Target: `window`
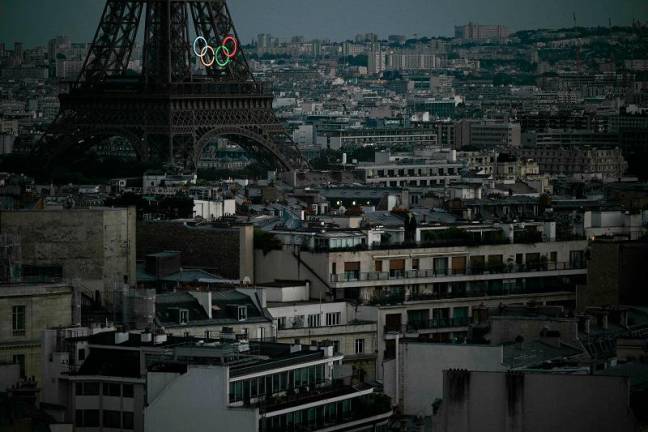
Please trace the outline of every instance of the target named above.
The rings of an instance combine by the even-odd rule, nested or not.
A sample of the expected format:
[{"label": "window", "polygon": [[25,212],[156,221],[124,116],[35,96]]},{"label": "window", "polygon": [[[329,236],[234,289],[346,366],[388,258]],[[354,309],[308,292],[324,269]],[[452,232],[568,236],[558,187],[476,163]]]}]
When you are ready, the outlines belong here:
[{"label": "window", "polygon": [[25,378],[26,374],[25,373],[25,355],[23,354],[16,354],[14,355],[13,356],[13,363],[19,365],[20,375],[21,378]]},{"label": "window", "polygon": [[279,317],[278,320],[278,328],[279,330],[287,328],[286,327],[286,317]]},{"label": "window", "polygon": [[419,260],[418,258],[414,258],[413,260],[412,258],[412,270],[419,270]]},{"label": "window", "polygon": [[333,342],[332,340],[333,345],[333,349],[334,353],[339,353],[340,351],[340,342],[338,340],[334,340]]},{"label": "window", "polygon": [[311,314],[309,315],[308,316],[308,327],[319,327],[321,324],[321,318],[320,314]]},{"label": "window", "polygon": [[25,311],[26,307],[23,305],[12,306],[12,336],[25,336]]},{"label": "window", "polygon": [[485,267],[485,257],[482,255],[476,255],[470,257],[470,266],[473,274],[482,274]]},{"label": "window", "polygon": [[550,262],[555,263],[557,262],[557,253],[556,251],[552,251],[551,253],[550,251]]},{"label": "window", "polygon": [[238,319],[239,321],[246,320],[247,318],[247,306],[239,306],[238,309]]},{"label": "window", "polygon": [[131,384],[123,384],[123,389],[122,393],[123,397],[127,398],[131,398],[134,397],[134,386]]},{"label": "window", "polygon": [[488,258],[488,266],[490,271],[493,272],[501,272],[503,269],[503,255],[489,255]]},{"label": "window", "polygon": [[390,260],[390,277],[398,277],[402,275],[405,269],[405,260],[403,259],[393,259],[395,260]]},{"label": "window", "polygon": [[99,416],[99,410],[77,410],[75,413],[75,420],[76,426],[83,427],[100,427]]},{"label": "window", "polygon": [[78,352],[77,357],[79,361],[84,361],[86,357],[86,353],[85,349],[82,348],[78,350]]},{"label": "window", "polygon": [[185,324],[188,322],[189,318],[189,311],[185,309],[181,309],[180,311],[179,309],[179,323],[181,324]]},{"label": "window", "polygon": [[464,256],[455,256],[457,257],[452,257],[452,274],[465,274],[466,266],[466,257]]},{"label": "window", "polygon": [[117,397],[121,395],[121,386],[120,384],[112,383],[104,383],[103,386],[103,395],[108,396],[117,396]]},{"label": "window", "polygon": [[332,268],[331,273],[333,274],[337,274],[336,263],[334,263],[336,262],[332,263]]},{"label": "window", "polygon": [[381,272],[383,271],[382,260],[376,260],[375,263],[375,272]]},{"label": "window", "polygon": [[100,387],[98,382],[86,382],[82,383],[76,383],[76,394],[78,395],[91,396],[95,396],[99,395],[99,387]]},{"label": "window", "polygon": [[305,317],[304,315],[298,315],[294,317],[293,318],[292,327],[295,328],[299,328],[304,327]]},{"label": "window", "polygon": [[132,412],[123,412],[122,415],[122,429],[127,429],[131,430],[134,429],[134,413]]},{"label": "window", "polygon": [[357,262],[345,262],[344,265],[344,271],[345,275],[348,280],[357,280],[359,279],[360,271],[360,263],[359,261]]},{"label": "window", "polygon": [[121,414],[119,411],[107,410],[103,410],[103,427],[108,428],[113,428],[117,429],[121,428]]},{"label": "window", "polygon": [[327,313],[326,316],[326,325],[329,326],[333,326],[340,325],[341,317],[341,313],[339,312],[336,312],[332,313]]},{"label": "window", "polygon": [[540,265],[540,254],[538,253],[527,253],[525,257],[525,260],[528,268],[533,269],[537,269]]},{"label": "window", "polygon": [[583,251],[570,251],[570,266],[574,268],[583,268],[585,264],[584,253]]},{"label": "window", "polygon": [[361,339],[356,339],[355,342],[355,353],[358,354],[363,354],[364,352],[365,343],[365,339]]},{"label": "window", "polygon": [[442,257],[440,258],[434,258],[433,262],[434,270],[435,275],[447,275],[448,273],[448,258],[446,257]]}]

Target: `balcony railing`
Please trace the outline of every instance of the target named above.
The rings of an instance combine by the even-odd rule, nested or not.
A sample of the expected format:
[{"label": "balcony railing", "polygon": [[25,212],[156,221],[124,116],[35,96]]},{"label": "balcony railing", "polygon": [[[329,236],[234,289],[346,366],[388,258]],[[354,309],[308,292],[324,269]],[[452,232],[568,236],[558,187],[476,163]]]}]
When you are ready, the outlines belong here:
[{"label": "balcony railing", "polygon": [[[322,407],[315,408],[315,412],[309,416],[305,411],[298,416],[290,414],[286,415],[260,419],[259,426],[259,432],[310,432],[342,425],[353,422],[360,422],[364,420],[376,423],[384,420],[392,413],[390,397],[382,394],[372,394],[353,399],[348,410],[338,409],[328,412]],[[340,402],[334,403],[340,408]],[[382,415],[384,418],[375,418]]]},{"label": "balcony railing", "polygon": [[419,330],[440,329],[458,327],[466,327],[471,321],[469,317],[459,317],[455,318],[442,318],[411,321],[403,328],[408,332],[414,332]]},{"label": "balcony railing", "polygon": [[549,262],[544,263],[530,264],[508,264],[479,266],[467,267],[463,269],[410,270],[382,272],[349,272],[330,275],[330,282],[336,283],[345,282],[370,281],[382,281],[412,279],[458,277],[476,275],[499,274],[540,272],[571,270],[581,270],[586,268],[585,263]]},{"label": "balcony railing", "polygon": [[368,303],[372,305],[384,305],[401,304],[406,301],[423,301],[453,299],[515,295],[546,294],[567,292],[574,293],[576,288],[574,283],[568,284],[550,284],[538,286],[528,286],[526,287],[514,286],[498,288],[487,288],[464,290],[454,290],[450,292],[418,293],[406,294],[395,294],[374,296]]}]

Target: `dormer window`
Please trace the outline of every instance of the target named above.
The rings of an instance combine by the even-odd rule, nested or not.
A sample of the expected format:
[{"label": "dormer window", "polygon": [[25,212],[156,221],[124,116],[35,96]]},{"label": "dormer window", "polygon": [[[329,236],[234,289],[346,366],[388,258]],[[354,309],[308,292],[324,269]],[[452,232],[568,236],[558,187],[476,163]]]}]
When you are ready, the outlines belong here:
[{"label": "dormer window", "polygon": [[180,309],[179,312],[179,323],[182,324],[187,324],[189,320],[189,311],[186,309]]},{"label": "dormer window", "polygon": [[238,320],[241,321],[246,320],[247,318],[247,306],[239,306],[238,309]]}]

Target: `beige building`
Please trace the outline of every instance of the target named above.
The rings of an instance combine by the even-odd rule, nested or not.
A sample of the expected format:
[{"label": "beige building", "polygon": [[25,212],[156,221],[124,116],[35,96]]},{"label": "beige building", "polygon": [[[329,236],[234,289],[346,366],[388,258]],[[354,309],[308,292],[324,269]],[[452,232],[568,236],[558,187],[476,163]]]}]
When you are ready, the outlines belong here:
[{"label": "beige building", "polygon": [[0,292],[0,362],[16,363],[20,365],[20,372],[22,377],[35,377],[38,382],[41,377],[41,334],[44,330],[52,327],[67,326],[72,324],[73,289],[69,285],[63,284],[14,284],[3,286]]},{"label": "beige building", "polygon": [[[434,241],[453,232],[420,233],[421,243],[416,246],[381,245],[369,239],[361,246],[350,248],[305,248],[297,251],[291,246],[263,255],[257,252],[256,275],[264,279],[299,279],[312,281],[312,295],[357,302],[357,318],[377,323],[376,354],[376,376],[381,381],[383,374],[382,361],[394,357],[394,332],[406,337],[423,338],[440,342],[465,340],[474,307],[496,307],[500,304],[525,304],[529,302],[574,306],[576,285],[584,284],[587,272],[585,258],[586,240],[555,241],[555,227],[550,224],[541,232],[511,225],[504,226],[501,232],[480,228],[483,237],[478,241],[454,240],[455,245],[433,246]],[[436,242],[449,244],[448,238]]]},{"label": "beige building", "polygon": [[622,152],[619,148],[595,148],[572,146],[568,148],[548,147],[522,148],[518,153],[521,158],[527,158],[536,161],[542,174],[593,176],[615,178],[623,176],[627,168],[627,163],[624,158]]}]

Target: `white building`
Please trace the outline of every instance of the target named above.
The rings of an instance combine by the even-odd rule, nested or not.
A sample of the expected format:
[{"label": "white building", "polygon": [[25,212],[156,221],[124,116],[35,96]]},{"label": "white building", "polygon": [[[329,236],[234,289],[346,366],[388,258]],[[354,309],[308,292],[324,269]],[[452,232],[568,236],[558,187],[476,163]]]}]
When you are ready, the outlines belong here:
[{"label": "white building", "polygon": [[343,301],[332,302],[323,300],[310,299],[308,284],[288,281],[277,281],[270,283],[264,283],[257,285],[267,301],[267,310],[272,317],[278,343],[297,343],[309,345],[323,343],[331,344],[335,352],[345,355],[344,363],[351,365],[355,379],[359,381],[375,379],[376,339],[376,322],[357,320],[355,308],[350,303]]},{"label": "white building", "polygon": [[87,343],[84,358],[79,365],[61,378],[59,403],[67,407],[64,420],[74,423],[76,432],[123,430],[142,432],[218,431],[267,432],[312,430],[317,431],[386,431],[387,422],[392,413],[389,398],[375,393],[371,385],[349,385],[342,355],[335,354],[330,346],[306,346],[260,342],[249,342],[243,338],[217,339],[178,337],[142,332],[109,332],[70,340],[72,344]]},{"label": "white building", "polygon": [[234,199],[223,199],[221,200],[194,200],[194,217],[200,217],[207,220],[219,219],[226,216],[230,216],[236,214],[236,203]]}]

